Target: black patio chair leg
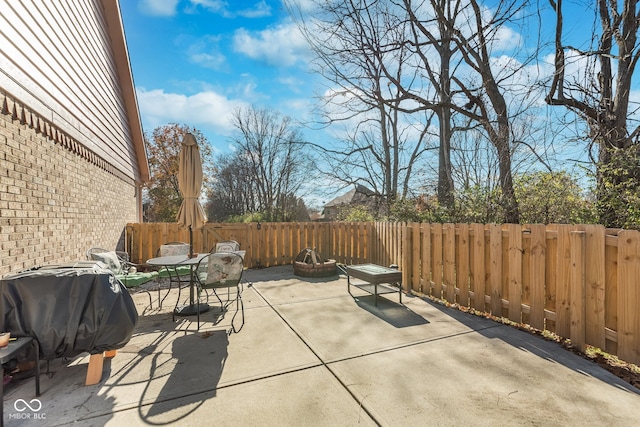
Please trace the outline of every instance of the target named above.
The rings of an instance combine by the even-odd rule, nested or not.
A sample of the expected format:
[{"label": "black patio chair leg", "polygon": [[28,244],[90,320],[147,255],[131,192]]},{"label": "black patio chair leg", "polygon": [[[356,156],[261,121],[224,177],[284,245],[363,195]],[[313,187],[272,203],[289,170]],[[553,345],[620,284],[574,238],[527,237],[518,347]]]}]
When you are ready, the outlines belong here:
[{"label": "black patio chair leg", "polygon": [[159,307],[160,308],[162,308],[162,304],[169,294],[171,290],[172,286],[171,285],[171,280],[169,280],[169,287],[164,297],[160,300],[160,296],[161,292],[160,288],[158,289]]},{"label": "black patio chair leg", "polygon": [[[229,333],[230,336],[231,332],[236,333],[240,332],[244,325],[245,320],[244,319],[244,309],[243,302],[241,296],[240,290],[238,287],[238,292],[236,300],[236,310],[232,318],[231,323],[231,329]],[[240,310],[241,314],[241,321],[240,328],[236,329],[234,322],[239,310]]]},{"label": "black patio chair leg", "polygon": [[223,314],[226,307],[219,295],[217,293],[215,289],[213,289],[213,292],[217,299],[218,299],[219,303],[222,308]]},{"label": "black patio chair leg", "polygon": [[[218,294],[215,289],[212,289],[214,294],[217,298],[220,303],[222,312],[219,318],[215,323],[216,324],[220,323],[224,318],[225,313],[227,312],[229,307],[235,302],[236,304],[236,310],[235,310],[231,320],[231,327],[228,332],[228,334],[232,333],[237,333],[241,330],[244,325],[244,307],[243,302],[241,298],[241,286],[239,283],[236,289],[236,295],[234,299],[231,299],[230,288],[227,288],[227,293],[228,293],[226,301],[224,303]],[[236,328],[234,324],[237,315],[240,310],[242,322],[239,328]]]},{"label": "black patio chair leg", "polygon": [[[169,274],[169,286],[167,292],[166,292],[164,297],[160,300],[161,290],[159,286],[158,290],[159,306],[160,310],[162,308],[162,304],[168,296],[169,295],[172,288],[172,283],[174,282],[173,277],[173,276],[170,269],[172,267],[166,267]],[[179,301],[180,293],[180,286],[179,277],[176,270],[176,277],[178,282],[178,286],[179,292],[178,299]]]},{"label": "black patio chair leg", "polygon": [[145,289],[146,290],[142,290],[147,293],[149,298],[150,303],[149,304],[150,308],[153,309],[152,302],[152,297],[150,291],[149,291]]},{"label": "black patio chair leg", "polygon": [[173,312],[173,320],[175,323],[176,313],[175,315],[178,306],[180,302],[181,292],[182,288],[178,285],[178,295],[175,306]]}]

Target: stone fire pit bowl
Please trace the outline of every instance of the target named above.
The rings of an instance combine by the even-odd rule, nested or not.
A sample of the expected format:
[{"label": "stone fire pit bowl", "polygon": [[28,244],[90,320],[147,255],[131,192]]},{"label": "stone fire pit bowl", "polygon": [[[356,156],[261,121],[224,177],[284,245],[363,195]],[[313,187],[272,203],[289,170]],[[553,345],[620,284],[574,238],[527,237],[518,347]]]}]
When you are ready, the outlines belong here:
[{"label": "stone fire pit bowl", "polygon": [[303,277],[328,277],[336,274],[336,261],[331,259],[324,259],[315,249],[305,248],[297,255],[293,265],[294,273],[295,275]]}]

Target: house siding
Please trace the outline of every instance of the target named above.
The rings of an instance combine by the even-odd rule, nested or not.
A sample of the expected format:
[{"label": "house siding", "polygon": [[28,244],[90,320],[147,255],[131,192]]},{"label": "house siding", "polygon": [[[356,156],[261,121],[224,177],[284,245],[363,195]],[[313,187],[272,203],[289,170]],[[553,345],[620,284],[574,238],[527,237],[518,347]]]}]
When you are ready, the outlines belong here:
[{"label": "house siding", "polygon": [[[127,176],[139,182],[144,181],[147,167],[145,157],[142,169],[139,160],[145,156],[132,142],[134,134],[139,140],[141,133],[140,124],[131,120],[131,111],[137,108],[131,98],[131,78],[117,0],[53,0],[47,1],[25,0],[19,2],[11,0],[0,0],[0,88],[26,105],[30,109]],[[128,90],[126,95],[122,92],[125,85]]]},{"label": "house siding", "polygon": [[0,229],[0,276],[41,265],[84,259],[86,250],[94,245],[115,249],[122,240],[126,223],[137,221],[137,200],[140,191],[133,180],[111,170],[109,164],[101,160],[68,136],[56,129],[36,126],[44,120],[31,114],[29,120],[24,120],[26,113],[18,114],[18,103],[14,104],[13,111],[8,111],[6,100],[0,119]]}]

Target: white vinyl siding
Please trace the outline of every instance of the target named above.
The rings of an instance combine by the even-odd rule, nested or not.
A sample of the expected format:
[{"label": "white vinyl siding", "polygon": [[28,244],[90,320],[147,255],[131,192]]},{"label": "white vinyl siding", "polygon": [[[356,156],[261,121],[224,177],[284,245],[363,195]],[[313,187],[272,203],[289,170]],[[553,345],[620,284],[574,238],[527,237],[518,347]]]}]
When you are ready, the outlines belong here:
[{"label": "white vinyl siding", "polygon": [[[109,163],[126,176],[138,181],[140,174],[126,109],[104,9],[100,0],[0,0],[0,87],[15,97]],[[117,0],[104,0],[112,3]]]}]

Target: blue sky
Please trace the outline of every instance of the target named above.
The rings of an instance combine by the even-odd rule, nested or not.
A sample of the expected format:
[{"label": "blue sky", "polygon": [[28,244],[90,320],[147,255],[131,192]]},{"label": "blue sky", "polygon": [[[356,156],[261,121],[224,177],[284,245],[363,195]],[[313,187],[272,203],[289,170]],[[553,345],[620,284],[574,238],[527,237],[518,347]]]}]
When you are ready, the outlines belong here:
[{"label": "blue sky", "polygon": [[[228,118],[235,107],[252,105],[272,108],[286,115],[303,120],[310,110],[318,80],[307,69],[310,56],[305,43],[280,1],[256,0],[128,0],[120,2],[121,10],[144,132],[150,134],[156,127],[171,123],[185,124],[201,130],[217,152],[229,152],[228,137],[232,131]],[[309,138],[314,139],[313,133],[305,132]]]}]

